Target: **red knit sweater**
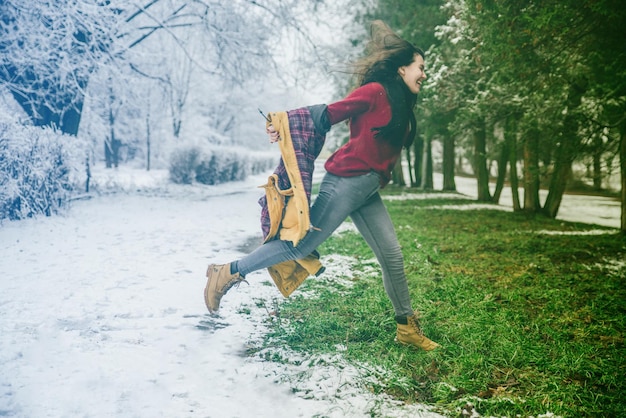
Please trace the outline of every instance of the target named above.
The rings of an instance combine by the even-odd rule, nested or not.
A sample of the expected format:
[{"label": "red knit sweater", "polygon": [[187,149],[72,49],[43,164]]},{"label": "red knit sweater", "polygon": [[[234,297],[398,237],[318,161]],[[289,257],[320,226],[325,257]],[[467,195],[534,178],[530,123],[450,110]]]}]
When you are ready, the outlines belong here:
[{"label": "red knit sweater", "polygon": [[350,132],[349,141],[331,155],[325,164],[326,171],[337,176],[348,177],[365,174],[373,170],[381,174],[381,186],[385,186],[390,180],[392,170],[401,152],[401,147],[394,147],[387,141],[375,138],[373,128],[380,128],[386,126],[391,118],[391,108],[384,87],[378,83],[369,83],[356,89],[342,100],[328,105],[328,115],[331,125],[349,119]]}]

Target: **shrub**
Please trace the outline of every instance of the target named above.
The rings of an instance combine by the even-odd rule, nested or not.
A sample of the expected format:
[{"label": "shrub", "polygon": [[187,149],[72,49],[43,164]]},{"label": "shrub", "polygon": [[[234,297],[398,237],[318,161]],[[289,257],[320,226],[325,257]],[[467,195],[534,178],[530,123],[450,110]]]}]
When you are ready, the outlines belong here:
[{"label": "shrub", "polygon": [[178,184],[191,184],[195,177],[196,168],[199,163],[201,153],[199,147],[191,146],[193,147],[180,148],[173,151],[170,157],[169,173],[172,181]]},{"label": "shrub", "polygon": [[211,156],[199,162],[196,168],[195,173],[195,180],[201,183],[210,185],[215,184],[218,177],[218,172],[217,159],[215,155],[211,155]]},{"label": "shrub", "polygon": [[263,153],[252,153],[246,150],[227,148],[209,148],[201,149],[197,145],[179,147],[171,154],[169,171],[171,180],[178,184],[190,184],[195,181],[203,184],[214,185],[234,181],[244,180],[247,176],[269,170],[277,164],[277,156]]},{"label": "shrub", "polygon": [[49,216],[67,205],[73,188],[71,177],[73,159],[67,146],[69,138],[49,128],[26,126],[15,123],[0,123],[0,219],[19,220],[41,214]]}]

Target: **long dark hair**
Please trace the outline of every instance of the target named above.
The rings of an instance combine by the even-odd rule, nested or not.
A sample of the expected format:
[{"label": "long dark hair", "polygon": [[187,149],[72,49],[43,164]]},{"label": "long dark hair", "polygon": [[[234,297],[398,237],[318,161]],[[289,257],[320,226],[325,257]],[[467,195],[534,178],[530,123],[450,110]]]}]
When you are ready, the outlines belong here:
[{"label": "long dark hair", "polygon": [[[417,53],[424,58],[424,52],[396,34],[383,21],[377,20],[371,23],[370,40],[366,48],[366,55],[353,65],[353,72],[358,76],[357,81],[359,86],[374,82],[380,83],[385,89],[391,107],[392,115],[390,122],[385,126],[374,128],[376,138],[390,142],[394,146],[404,146],[408,148],[414,140],[416,129],[416,123],[413,111],[418,96],[410,91],[398,73],[399,67],[411,65]],[[407,128],[410,128],[408,137],[406,137]]]}]

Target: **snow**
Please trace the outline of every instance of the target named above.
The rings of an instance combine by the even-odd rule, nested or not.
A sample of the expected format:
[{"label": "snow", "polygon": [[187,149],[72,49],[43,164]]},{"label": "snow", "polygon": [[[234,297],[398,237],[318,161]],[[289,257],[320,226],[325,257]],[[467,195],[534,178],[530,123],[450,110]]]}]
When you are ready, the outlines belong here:
[{"label": "snow", "polygon": [[[368,391],[363,381],[372,378],[362,374],[367,365],[350,365],[341,359],[342,346],[333,357],[297,359],[293,353],[284,352],[292,361],[282,364],[264,361],[261,356],[246,354],[262,337],[271,313],[265,308],[283,300],[265,270],[248,275],[249,286],[244,284],[224,297],[219,317],[207,314],[202,295],[208,262],[227,262],[241,255],[247,243],[260,241],[258,197],[266,176],[254,176],[243,182],[213,186],[179,186],[168,184],[165,173],[118,170],[95,172],[92,185],[102,192],[99,196],[77,200],[66,215],[3,223],[0,231],[0,417],[323,417],[369,416],[371,411],[389,417],[439,417],[419,405],[403,405]],[[107,193],[110,188],[121,186],[129,192]]]},{"label": "snow", "polygon": [[[620,229],[621,206],[620,199],[596,196],[564,194],[556,219],[571,222],[577,222],[614,228]],[[459,205],[457,208],[477,209],[512,210],[512,196],[510,188],[504,188],[501,195],[499,205],[488,205],[476,203],[465,207]],[[455,181],[458,192],[471,199],[477,198],[476,178],[456,177]],[[434,178],[434,190],[441,190],[443,178],[437,174]],[[541,203],[545,201],[547,192],[541,189],[540,194]],[[520,199],[523,199],[523,190],[520,188]],[[453,209],[451,206],[446,209]],[[445,197],[450,198],[447,194]]]},{"label": "snow", "polygon": [[[307,358],[284,349],[273,350],[289,361],[282,363],[264,361],[260,354],[252,355],[272,316],[269,308],[283,300],[265,270],[248,275],[249,285],[243,284],[225,297],[218,317],[207,314],[202,295],[207,263],[232,261],[260,241],[258,197],[266,176],[254,176],[245,181],[215,186],[180,186],[169,184],[164,171],[95,170],[91,185],[101,193],[95,197],[76,200],[66,215],[3,223],[0,233],[0,416],[17,417],[313,417],[379,416],[396,417],[440,417],[419,405],[404,405],[367,390],[367,381],[374,378],[369,365],[349,364],[340,355],[346,348],[338,344],[334,355]],[[619,226],[619,201],[565,195],[559,218],[615,227]],[[327,254],[327,276],[338,277],[351,261]],[[476,185],[472,180],[457,179],[459,190],[471,198]],[[506,209],[506,196],[497,209]],[[383,376],[386,371],[378,370],[374,375]],[[351,230],[348,223],[339,230]],[[323,170],[316,170],[318,180]]]},{"label": "snow", "polygon": [[[621,202],[618,198],[573,194],[567,193],[563,195],[556,219],[571,222],[585,223],[591,225],[615,228],[615,231],[604,229],[598,229],[591,231],[580,231],[580,235],[592,233],[602,234],[618,232],[621,222]],[[449,192],[445,193],[439,192],[427,193],[423,192],[417,193],[404,193],[400,195],[389,195],[382,197],[386,200],[445,199],[477,199],[478,195],[476,178],[459,176],[455,176],[456,193]],[[463,205],[449,205],[444,208],[448,210],[491,210],[512,211],[513,205],[512,193],[510,187],[504,187],[498,204],[478,203],[479,202]],[[443,174],[434,172],[433,181],[433,190],[440,191],[443,187]],[[539,191],[540,202],[545,202],[547,195],[547,191],[543,189]],[[405,178],[409,178],[408,166],[403,165]],[[523,188],[519,189],[519,197],[523,205]],[[435,205],[428,207],[435,210],[443,207]],[[491,183],[491,194],[495,186]]]}]

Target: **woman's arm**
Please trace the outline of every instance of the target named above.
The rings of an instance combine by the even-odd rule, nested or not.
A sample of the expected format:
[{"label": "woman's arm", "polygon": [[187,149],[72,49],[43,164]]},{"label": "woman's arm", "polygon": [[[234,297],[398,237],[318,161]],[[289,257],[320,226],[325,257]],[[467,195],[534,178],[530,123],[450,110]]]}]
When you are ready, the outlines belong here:
[{"label": "woman's arm", "polygon": [[335,124],[366,112],[374,108],[377,101],[380,97],[386,97],[386,93],[383,86],[378,83],[369,83],[354,90],[347,96],[343,99],[337,102],[328,105],[328,116],[331,126]]}]

